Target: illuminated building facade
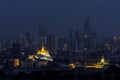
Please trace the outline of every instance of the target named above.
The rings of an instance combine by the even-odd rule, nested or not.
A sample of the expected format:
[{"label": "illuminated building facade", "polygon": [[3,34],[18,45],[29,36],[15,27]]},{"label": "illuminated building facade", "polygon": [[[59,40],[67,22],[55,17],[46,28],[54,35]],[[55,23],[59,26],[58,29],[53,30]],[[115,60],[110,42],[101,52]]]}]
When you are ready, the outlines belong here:
[{"label": "illuminated building facade", "polygon": [[74,63],[71,63],[70,65],[69,63],[69,67],[74,69],[75,67],[76,69],[76,65]]},{"label": "illuminated building facade", "polygon": [[14,64],[12,65],[16,68],[20,66],[20,62],[19,58],[15,58],[17,59],[14,59]]}]

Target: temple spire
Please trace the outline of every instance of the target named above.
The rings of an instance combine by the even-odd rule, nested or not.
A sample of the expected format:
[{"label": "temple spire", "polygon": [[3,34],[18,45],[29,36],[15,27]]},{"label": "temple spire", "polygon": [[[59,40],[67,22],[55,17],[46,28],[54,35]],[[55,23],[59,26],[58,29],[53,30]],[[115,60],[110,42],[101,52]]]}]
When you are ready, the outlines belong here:
[{"label": "temple spire", "polygon": [[104,63],[105,61],[105,59],[103,55],[101,58],[101,63]]},{"label": "temple spire", "polygon": [[42,44],[42,49],[41,50],[42,52],[46,50],[45,49],[44,44]]}]

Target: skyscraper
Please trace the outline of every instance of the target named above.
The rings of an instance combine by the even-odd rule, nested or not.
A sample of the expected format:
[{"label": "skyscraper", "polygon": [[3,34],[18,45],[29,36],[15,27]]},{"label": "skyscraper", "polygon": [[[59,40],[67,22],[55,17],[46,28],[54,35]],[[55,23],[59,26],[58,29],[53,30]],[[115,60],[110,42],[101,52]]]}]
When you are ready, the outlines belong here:
[{"label": "skyscraper", "polygon": [[27,32],[26,35],[25,34],[29,47],[33,44],[34,38],[34,36],[29,32]]},{"label": "skyscraper", "polygon": [[114,36],[113,39],[113,49],[116,50],[120,50],[120,36]]},{"label": "skyscraper", "polygon": [[47,49],[50,49],[48,50],[53,52],[55,49],[55,37],[51,35],[48,35],[47,38]]},{"label": "skyscraper", "polygon": [[18,41],[16,41],[20,44],[20,48],[21,52],[23,51],[29,46],[28,43],[27,39],[25,35],[21,33],[18,37]]},{"label": "skyscraper", "polygon": [[84,29],[83,35],[83,39],[84,43],[83,41],[84,45],[84,49],[91,50],[96,49],[96,44],[97,46],[96,41],[97,43],[96,39],[97,41],[96,36],[96,31],[94,31],[94,30],[90,28],[90,18],[88,16],[85,20]]},{"label": "skyscraper", "polygon": [[68,43],[69,49],[70,51],[74,51],[74,44],[73,33],[71,29],[69,32],[68,39]]},{"label": "skyscraper", "polygon": [[80,49],[80,34],[78,30],[76,30],[75,33],[75,51],[79,51]]}]

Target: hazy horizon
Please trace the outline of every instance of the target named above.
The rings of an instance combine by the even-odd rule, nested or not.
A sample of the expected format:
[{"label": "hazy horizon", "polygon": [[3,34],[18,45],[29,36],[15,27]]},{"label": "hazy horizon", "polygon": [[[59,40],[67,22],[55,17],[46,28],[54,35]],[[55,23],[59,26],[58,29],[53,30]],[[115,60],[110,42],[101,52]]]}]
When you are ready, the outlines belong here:
[{"label": "hazy horizon", "polygon": [[97,31],[98,35],[104,36],[108,36],[113,35],[120,34],[119,29],[120,31],[120,25],[119,20],[120,22],[120,15],[119,17],[120,11],[119,6],[120,1],[118,0],[59,0],[61,1],[53,0],[1,0],[0,3],[0,35],[2,35],[4,37],[15,37],[21,32],[25,32],[29,31],[35,34],[37,34],[37,30],[38,26],[43,25],[45,25],[48,29],[48,33],[53,34],[54,34],[57,36],[66,36],[68,33],[69,29],[74,29],[72,28],[79,30],[81,34],[83,30],[84,21],[86,17],[86,16],[90,16],[90,27]]}]

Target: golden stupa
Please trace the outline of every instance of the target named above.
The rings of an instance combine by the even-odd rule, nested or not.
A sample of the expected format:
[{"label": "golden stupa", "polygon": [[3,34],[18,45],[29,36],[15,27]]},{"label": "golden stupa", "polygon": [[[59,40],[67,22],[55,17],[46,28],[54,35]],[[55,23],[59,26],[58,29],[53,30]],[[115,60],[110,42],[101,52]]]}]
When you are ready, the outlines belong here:
[{"label": "golden stupa", "polygon": [[44,45],[42,45],[42,49],[37,51],[37,54],[40,55],[47,55],[45,56],[49,55],[49,53],[47,49],[46,51]]},{"label": "golden stupa", "polygon": [[103,68],[104,66],[110,64],[105,60],[104,56],[102,56],[100,62],[99,62],[94,66],[97,68]]},{"label": "golden stupa", "polygon": [[107,60],[106,62],[104,56],[102,56],[100,62],[96,63],[99,65],[103,65],[101,66],[106,65],[108,64]]},{"label": "golden stupa", "polygon": [[100,69],[104,67],[104,66],[110,64],[105,60],[104,56],[102,56],[99,62],[98,61],[95,65],[91,66],[85,66],[88,68],[99,68]]},{"label": "golden stupa", "polygon": [[42,44],[42,49],[37,51],[37,55],[35,55],[36,60],[37,59],[41,59],[44,60],[53,61],[52,57],[50,55],[48,50],[45,50],[44,44],[43,46]]},{"label": "golden stupa", "polygon": [[53,61],[52,57],[50,55],[48,50],[45,50],[45,48],[43,44],[41,50],[39,50],[38,49],[37,54],[33,55],[29,55],[29,57],[28,58],[33,61],[35,61],[37,59],[45,60],[49,61]]}]

